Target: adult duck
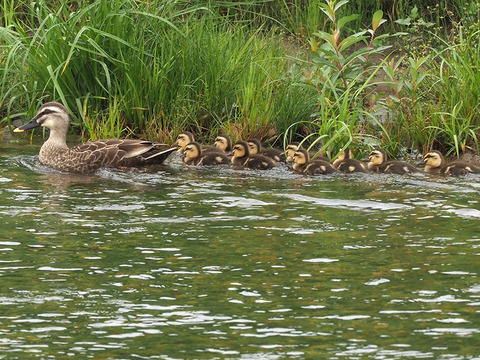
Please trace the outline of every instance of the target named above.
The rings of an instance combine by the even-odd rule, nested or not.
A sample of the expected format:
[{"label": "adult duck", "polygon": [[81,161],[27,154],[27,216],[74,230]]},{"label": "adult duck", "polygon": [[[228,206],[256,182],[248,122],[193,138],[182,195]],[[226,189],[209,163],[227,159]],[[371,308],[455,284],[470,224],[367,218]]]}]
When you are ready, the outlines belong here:
[{"label": "adult duck", "polygon": [[171,148],[164,144],[157,144],[149,141],[125,139],[111,139],[86,142],[69,148],[66,143],[67,132],[70,124],[70,116],[66,108],[58,102],[48,102],[40,107],[35,117],[25,124],[15,129],[14,132],[20,132],[41,126],[50,129],[49,139],[42,145],[39,154],[40,163],[62,172],[91,173],[100,168],[125,167],[135,167],[162,163],[177,148]]}]

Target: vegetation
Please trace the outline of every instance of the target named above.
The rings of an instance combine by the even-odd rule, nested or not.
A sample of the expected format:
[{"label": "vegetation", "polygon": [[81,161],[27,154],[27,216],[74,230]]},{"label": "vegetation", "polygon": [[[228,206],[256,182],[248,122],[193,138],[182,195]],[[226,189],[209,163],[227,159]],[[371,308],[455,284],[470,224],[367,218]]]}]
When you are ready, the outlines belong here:
[{"label": "vegetation", "polygon": [[7,124],[16,116],[31,117],[43,101],[60,100],[71,112],[78,130],[84,139],[131,136],[171,142],[182,129],[196,132],[201,141],[209,142],[221,131],[227,132],[235,139],[257,137],[278,145],[293,140],[303,140],[305,144],[335,157],[340,150],[351,145],[366,151],[371,145],[381,145],[392,156],[402,156],[405,151],[422,152],[431,148],[458,155],[470,148],[477,152],[480,133],[479,97],[480,5],[458,0],[451,0],[432,7],[426,0],[409,9],[407,1],[294,0],[289,2],[268,0],[222,1],[73,1],[63,0],[34,2],[5,0],[0,7],[0,121]]}]

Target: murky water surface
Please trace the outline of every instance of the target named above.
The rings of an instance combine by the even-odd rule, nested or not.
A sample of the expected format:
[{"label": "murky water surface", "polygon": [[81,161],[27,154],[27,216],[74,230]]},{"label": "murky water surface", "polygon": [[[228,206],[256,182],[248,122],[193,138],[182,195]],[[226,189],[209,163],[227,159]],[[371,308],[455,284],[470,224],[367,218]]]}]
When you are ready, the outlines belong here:
[{"label": "murky water surface", "polygon": [[173,158],[160,168],[137,171],[104,170],[91,177],[55,173],[39,165],[35,157],[39,146],[2,144],[0,151],[0,359],[59,359],[63,358],[100,359],[480,359],[480,232],[479,177],[448,179],[373,175],[306,177],[290,174],[285,168],[262,172],[221,169],[185,169]]}]

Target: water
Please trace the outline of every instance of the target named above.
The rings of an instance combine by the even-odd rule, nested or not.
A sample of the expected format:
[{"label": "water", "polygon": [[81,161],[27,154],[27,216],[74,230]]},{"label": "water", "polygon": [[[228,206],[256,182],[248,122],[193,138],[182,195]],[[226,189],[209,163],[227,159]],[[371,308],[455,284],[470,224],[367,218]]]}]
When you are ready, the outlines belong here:
[{"label": "water", "polygon": [[479,177],[452,179],[371,175],[304,177],[280,169],[264,172],[182,168],[175,159],[153,170],[103,170],[94,176],[57,174],[37,163],[38,145],[2,144],[0,159],[0,359],[320,359],[480,359],[480,285],[479,278],[480,232]]}]

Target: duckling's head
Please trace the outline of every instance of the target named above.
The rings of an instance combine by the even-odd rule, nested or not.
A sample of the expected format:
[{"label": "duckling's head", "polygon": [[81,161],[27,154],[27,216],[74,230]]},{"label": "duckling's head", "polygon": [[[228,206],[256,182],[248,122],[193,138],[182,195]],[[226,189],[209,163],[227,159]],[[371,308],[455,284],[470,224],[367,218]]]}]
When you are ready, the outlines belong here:
[{"label": "duckling's head", "polygon": [[185,149],[186,146],[190,143],[196,141],[194,140],[194,136],[191,132],[185,131],[179,134],[176,139],[175,143],[172,145],[178,147],[178,151],[176,152],[182,153]]},{"label": "duckling's head", "polygon": [[309,156],[308,152],[304,149],[299,149],[294,153],[293,158],[293,166],[299,166],[304,165],[309,162]]},{"label": "duckling's head", "polygon": [[184,157],[183,159],[184,163],[188,163],[193,161],[201,156],[202,151],[201,150],[201,145],[197,142],[190,142],[190,143],[186,145],[183,151]]},{"label": "duckling's head", "polygon": [[252,138],[247,141],[249,149],[249,153],[251,154],[255,154],[259,153],[262,147],[261,143],[258,139]]},{"label": "duckling's head", "polygon": [[57,102],[49,102],[42,105],[39,109],[35,117],[25,124],[15,129],[14,132],[22,132],[36,127],[41,126],[45,127],[51,130],[51,133],[55,133],[57,132],[66,135],[70,122],[70,116],[67,109],[61,104]]},{"label": "duckling's head", "polygon": [[232,149],[232,142],[230,136],[229,136],[226,134],[219,134],[216,138],[214,144],[214,146],[218,148],[227,153],[231,151]]},{"label": "duckling's head", "polygon": [[286,154],[286,161],[290,163],[293,162],[293,157],[295,153],[299,148],[299,144],[297,143],[290,143],[286,146],[285,150]]},{"label": "duckling's head", "polygon": [[377,166],[381,165],[387,161],[387,155],[385,151],[381,149],[374,149],[370,154],[368,160],[369,158],[369,167],[372,166]]},{"label": "duckling's head", "polygon": [[237,142],[233,147],[232,149],[232,153],[233,157],[238,158],[240,158],[245,157],[250,155],[249,148],[247,142],[241,141],[242,142]]},{"label": "duckling's head", "polygon": [[442,166],[444,162],[444,160],[443,155],[438,151],[434,150],[424,155],[423,159],[424,163],[426,166],[426,170],[434,168],[438,168]]}]

